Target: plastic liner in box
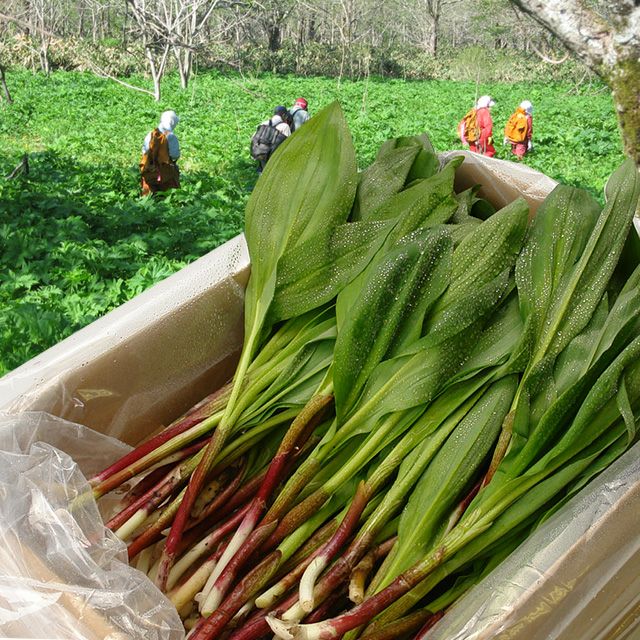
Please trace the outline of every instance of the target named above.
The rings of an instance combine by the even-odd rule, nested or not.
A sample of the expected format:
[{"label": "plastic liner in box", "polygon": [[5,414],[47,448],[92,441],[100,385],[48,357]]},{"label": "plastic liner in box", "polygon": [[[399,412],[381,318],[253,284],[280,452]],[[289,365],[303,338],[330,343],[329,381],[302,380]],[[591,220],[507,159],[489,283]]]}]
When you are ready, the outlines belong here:
[{"label": "plastic liner in box", "polygon": [[127,638],[144,638],[148,640],[179,640],[185,636],[182,624],[173,604],[140,572],[128,566],[126,545],[105,528],[84,473],[90,476],[131,449],[112,438],[45,413],[26,412],[15,416],[0,414],[0,636],[4,638],[41,638],[67,640],[121,640]]},{"label": "plastic liner in box", "polygon": [[640,637],[640,536],[638,530],[640,507],[640,443],[638,443],[564,506],[538,529],[487,577],[462,598],[430,632],[429,640],[485,640],[489,639],[564,640],[608,640]]},{"label": "plastic liner in box", "polygon": [[22,411],[44,411],[87,426],[131,444],[137,443],[185,411],[203,397],[223,384],[230,375],[242,343],[244,287],[248,276],[248,255],[243,236],[238,236],[34,358],[0,379],[0,410],[15,413]]},{"label": "plastic liner in box", "polygon": [[496,207],[501,208],[520,196],[526,199],[530,207],[530,215],[534,216],[538,207],[558,183],[554,180],[524,164],[512,162],[491,158],[467,151],[451,151],[440,154],[441,162],[445,162],[456,156],[464,156],[464,162],[461,168],[456,172],[455,189],[459,192],[475,185],[482,185],[477,195],[488,200]]}]

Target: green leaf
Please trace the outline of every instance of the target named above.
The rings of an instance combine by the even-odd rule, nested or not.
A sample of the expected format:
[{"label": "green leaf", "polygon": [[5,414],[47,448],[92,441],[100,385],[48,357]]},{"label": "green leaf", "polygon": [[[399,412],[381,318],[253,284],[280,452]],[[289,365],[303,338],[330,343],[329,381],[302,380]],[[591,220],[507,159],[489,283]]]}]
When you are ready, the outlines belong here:
[{"label": "green leaf", "polygon": [[401,517],[398,532],[399,539],[394,561],[388,568],[386,583],[391,580],[422,557],[435,541],[447,523],[451,510],[470,488],[480,472],[482,464],[491,450],[500,431],[503,420],[509,409],[517,387],[517,379],[512,375],[491,385],[462,420],[442,446],[416,486]]},{"label": "green leaf", "polygon": [[423,132],[423,134],[411,136],[402,136],[385,141],[379,148],[376,158],[376,162],[394,150],[399,148],[414,147],[420,148],[428,152],[435,154],[434,148],[427,134]]},{"label": "green leaf", "polygon": [[245,346],[252,355],[257,347],[256,337],[261,330],[276,290],[278,265],[281,258],[311,238],[315,239],[317,253],[329,253],[332,234],[336,227],[345,222],[353,203],[356,185],[356,170],[355,157],[350,135],[340,107],[336,102],[324,109],[294,136],[287,139],[275,152],[258,182],[247,204],[245,219],[245,231],[252,267],[245,300]]},{"label": "green leaf", "polygon": [[449,307],[459,305],[460,300],[471,290],[480,288],[492,280],[505,269],[509,270],[515,262],[521,249],[527,227],[528,205],[523,199],[518,198],[475,228],[456,248],[453,255],[453,266],[450,286],[436,306],[431,324],[437,324],[441,316],[446,313]]},{"label": "green leaf", "polygon": [[[467,379],[480,371],[506,363],[513,350],[517,345],[521,337],[523,327],[518,308],[518,302],[516,294],[511,294],[508,298],[500,307],[488,325],[484,328],[473,346],[470,354],[460,371],[459,370],[451,381],[454,382]],[[497,373],[498,377],[502,376],[504,372]]]},{"label": "green leaf", "polygon": [[360,174],[352,215],[352,220],[365,220],[392,196],[400,191],[404,185],[407,176],[417,155],[420,150],[418,146],[411,146],[394,149],[380,157],[376,161]]},{"label": "green leaf", "polygon": [[273,301],[269,310],[268,321],[272,323],[299,315],[333,299],[370,261],[385,241],[388,234],[392,227],[392,223],[383,221],[369,222],[362,221],[342,224],[333,231],[326,251],[317,251],[317,240],[312,237],[282,256],[278,266],[277,278]]},{"label": "green leaf", "polygon": [[472,218],[471,213],[473,205],[478,199],[476,195],[480,185],[477,185],[455,195],[458,204],[456,211],[450,221],[455,224],[462,224],[467,222],[470,220],[479,220],[476,218]]},{"label": "green leaf", "polygon": [[336,345],[333,377],[337,411],[339,420],[343,420],[353,407],[373,369],[394,349],[394,344],[407,335],[414,329],[420,330],[425,311],[443,291],[448,283],[451,255],[451,241],[448,235],[441,229],[437,231],[428,230],[412,236],[393,250],[383,255],[381,259],[371,264],[364,275],[358,297],[351,303],[347,317],[340,330]]},{"label": "green leaf", "polygon": [[437,172],[440,166],[439,160],[432,147],[430,149],[424,148],[419,151],[412,165],[406,180],[407,186],[417,180],[429,178]]},{"label": "green leaf", "polygon": [[402,354],[378,365],[370,377],[361,400],[359,404],[371,404],[373,412],[379,414],[408,408],[431,401],[445,383],[454,375],[468,357],[472,347],[479,335],[486,317],[494,310],[505,294],[509,285],[509,270],[507,269],[492,281],[476,290],[472,289],[459,305],[450,307],[450,312],[444,314],[425,336],[405,350]]},{"label": "green leaf", "polygon": [[454,213],[457,205],[453,193],[453,186],[455,170],[460,164],[460,158],[455,158],[446,165],[443,170],[428,179],[420,180],[412,186],[394,195],[381,207],[368,217],[368,219],[384,220],[397,219],[398,222],[394,228],[390,243],[394,243],[400,238],[420,227],[427,226],[432,226],[446,222]]},{"label": "green leaf", "polygon": [[[581,213],[586,219],[593,215],[595,205],[589,195],[577,190],[556,189],[540,221],[536,217],[531,239],[524,251],[516,269],[516,278],[523,305],[522,310],[533,336],[533,349],[527,375],[533,378],[542,374],[563,349],[588,323],[603,295],[623,247],[635,212],[640,192],[640,179],[634,163],[627,160],[612,176],[607,186],[608,201],[593,227],[581,221]],[[553,233],[552,228],[558,224],[567,237],[560,232]]]},{"label": "green leaf", "polygon": [[[460,162],[454,162],[449,164],[438,174],[390,198],[386,204],[376,212],[375,219],[388,221],[394,226],[387,236],[382,250],[388,250],[394,247],[398,242],[418,229],[440,225],[448,219],[455,209],[455,200],[453,196],[453,184],[456,168]],[[343,291],[338,300],[336,313],[339,329],[348,314],[349,301],[356,299],[361,289],[364,276],[360,273]]]},{"label": "green leaf", "polygon": [[614,302],[598,340],[593,342],[589,361],[593,362],[614,345],[620,342],[624,343],[632,333],[637,332],[640,319],[640,265],[631,274]]}]

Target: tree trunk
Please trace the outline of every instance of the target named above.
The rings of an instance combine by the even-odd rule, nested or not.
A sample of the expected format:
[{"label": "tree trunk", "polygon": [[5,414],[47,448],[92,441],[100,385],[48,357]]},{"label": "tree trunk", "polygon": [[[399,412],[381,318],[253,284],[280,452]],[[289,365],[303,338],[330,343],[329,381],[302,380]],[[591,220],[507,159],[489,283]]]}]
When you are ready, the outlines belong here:
[{"label": "tree trunk", "polygon": [[41,44],[41,47],[39,51],[40,64],[42,69],[46,76],[49,76],[50,72],[50,66],[48,56],[48,44],[44,40]]},{"label": "tree trunk", "polygon": [[182,90],[186,90],[188,87],[189,78],[183,65],[183,62],[178,55],[177,61],[177,65],[179,73],[180,79],[180,83]]},{"label": "tree trunk", "polygon": [[635,160],[636,164],[640,167],[640,59],[637,55],[628,59],[619,61],[606,79],[612,90],[613,98],[623,141],[624,153]]},{"label": "tree trunk", "polygon": [[124,17],[122,23],[122,45],[123,49],[126,49],[128,45],[128,40],[127,36],[128,32],[128,24],[129,6],[127,2],[125,2],[124,7]]},{"label": "tree trunk", "polygon": [[156,102],[159,102],[161,97],[161,67],[156,66],[153,53],[148,47],[145,51],[153,83],[153,95]]},{"label": "tree trunk", "polygon": [[185,50],[181,53],[180,50],[175,50],[175,56],[180,77],[181,85],[182,90],[187,89],[192,71],[193,65],[193,52],[190,50]]},{"label": "tree trunk", "polygon": [[160,81],[161,81],[160,77],[155,74],[153,76],[153,80],[154,90],[153,88],[154,100],[159,103],[161,96],[161,86]]},{"label": "tree trunk", "polygon": [[276,52],[280,49],[281,45],[281,31],[279,25],[271,23],[267,28],[268,42],[268,47],[270,52]]},{"label": "tree trunk", "polygon": [[428,51],[434,58],[437,57],[438,45],[438,23],[434,20],[430,31],[428,45]]},{"label": "tree trunk", "polygon": [[0,82],[1,82],[5,99],[9,103],[14,102],[11,96],[6,82],[5,71],[4,66],[0,65]]},{"label": "tree trunk", "polygon": [[17,176],[22,174],[27,176],[29,173],[29,169],[28,154],[24,153],[21,160],[11,173],[5,178],[8,180],[14,179]]}]

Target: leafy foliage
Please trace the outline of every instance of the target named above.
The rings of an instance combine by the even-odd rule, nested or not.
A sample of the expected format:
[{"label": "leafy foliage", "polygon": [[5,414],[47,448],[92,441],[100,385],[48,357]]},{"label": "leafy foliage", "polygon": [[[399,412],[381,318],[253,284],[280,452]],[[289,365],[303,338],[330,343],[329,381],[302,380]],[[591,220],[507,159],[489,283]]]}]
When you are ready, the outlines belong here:
[{"label": "leafy foliage", "polygon": [[[459,148],[455,126],[476,94],[475,84],[444,81],[407,82],[400,80],[341,81],[322,78],[270,77],[230,78],[211,73],[196,76],[187,92],[180,91],[178,77],[167,77],[162,104],[116,84],[77,72],[56,72],[48,78],[26,72],[10,72],[7,78],[15,103],[0,103],[0,177],[9,174],[24,152],[29,153],[31,173],[9,181],[0,179],[0,374],[15,367],[242,231],[244,207],[257,177],[248,154],[248,142],[256,126],[278,104],[289,105],[298,94],[308,98],[312,114],[336,98],[341,102],[351,129],[358,158],[363,166],[370,164],[384,139],[428,131],[437,150]],[[478,87],[481,93],[491,93],[498,103],[493,110],[496,140],[513,108],[525,97],[534,102],[534,151],[525,162],[559,181],[588,188],[599,197],[606,179],[623,157],[610,95],[570,93],[571,86],[556,84],[516,84]],[[156,124],[160,110],[174,108],[182,119],[176,131],[182,147],[182,189],[152,200],[139,198],[137,162],[143,136]],[[508,147],[498,147],[500,157],[509,158]]]}]

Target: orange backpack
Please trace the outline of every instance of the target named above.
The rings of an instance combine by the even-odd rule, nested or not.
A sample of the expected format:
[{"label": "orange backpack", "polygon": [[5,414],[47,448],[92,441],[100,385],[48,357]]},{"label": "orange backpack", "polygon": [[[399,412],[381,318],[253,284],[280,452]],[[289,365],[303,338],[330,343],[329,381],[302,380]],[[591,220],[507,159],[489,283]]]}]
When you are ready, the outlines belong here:
[{"label": "orange backpack", "polygon": [[146,183],[151,191],[162,191],[180,186],[179,181],[179,174],[177,166],[171,161],[168,151],[168,144],[166,134],[162,133],[157,128],[152,131],[147,152],[143,153],[140,164],[140,171],[143,182]]},{"label": "orange backpack", "polygon": [[519,109],[511,115],[505,127],[504,133],[506,138],[513,143],[520,143],[526,140],[528,132],[528,124],[526,114],[521,110]]},{"label": "orange backpack", "polygon": [[459,129],[460,137],[467,141],[469,143],[474,143],[480,139],[480,130],[477,121],[477,112],[475,108],[470,109],[459,124]]}]

